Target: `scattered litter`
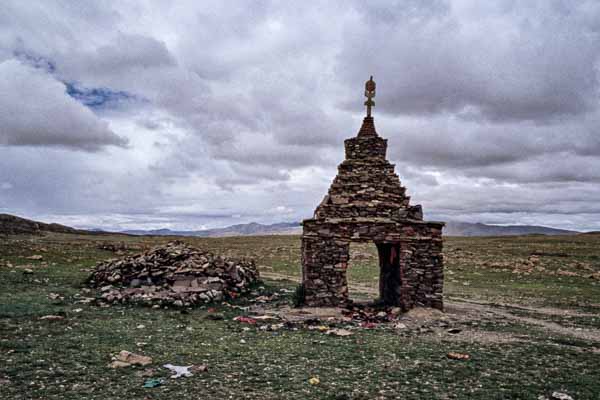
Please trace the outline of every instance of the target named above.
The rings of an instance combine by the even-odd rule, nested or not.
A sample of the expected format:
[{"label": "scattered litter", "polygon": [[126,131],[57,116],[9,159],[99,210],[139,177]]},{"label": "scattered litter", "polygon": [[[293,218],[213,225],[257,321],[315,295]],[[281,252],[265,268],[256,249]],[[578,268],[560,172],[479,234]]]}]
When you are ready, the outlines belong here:
[{"label": "scattered litter", "polygon": [[309,325],[308,328],[310,330],[319,330],[317,331],[325,332],[330,329],[328,326],[320,325]]},{"label": "scattered litter", "polygon": [[252,316],[253,319],[258,320],[271,320],[278,319],[278,318],[272,315],[262,315],[258,316]]},{"label": "scattered litter", "polygon": [[73,312],[78,313],[82,312],[84,310],[81,308],[76,308],[78,309],[74,309]]},{"label": "scattered litter", "polygon": [[282,329],[285,325],[282,323],[278,323],[280,324],[270,324],[262,325],[259,329],[263,331],[276,331]]},{"label": "scattered litter", "polygon": [[357,321],[371,323],[386,323],[397,319],[402,312],[401,308],[395,307],[376,307],[368,305],[355,304],[342,311],[344,315],[354,321]]},{"label": "scattered litter", "polygon": [[257,323],[256,319],[250,317],[242,316],[237,316],[239,317],[235,317],[234,320],[239,322],[242,323],[251,324],[255,324]]},{"label": "scattered litter", "polygon": [[144,382],[143,387],[146,388],[154,388],[162,385],[164,381],[163,379],[159,378],[151,378],[153,379],[148,379]]},{"label": "scattered litter", "polygon": [[467,354],[454,352],[450,352],[446,355],[449,359],[462,360],[469,360],[471,355]]},{"label": "scattered litter", "polygon": [[397,323],[393,326],[395,330],[396,329],[406,329],[407,327],[407,325],[403,323]]},{"label": "scattered litter", "polygon": [[317,377],[312,377],[307,381],[312,385],[318,385],[320,383],[320,379]]},{"label": "scattered litter", "polygon": [[43,259],[43,256],[41,255],[31,255],[33,256],[26,257],[26,259],[33,260],[39,260]]},{"label": "scattered litter", "polygon": [[24,270],[23,268],[23,273],[26,274],[33,274],[34,272],[33,270],[29,268],[25,268]]},{"label": "scattered litter", "polygon": [[193,375],[190,371],[190,368],[194,367],[192,366],[194,365],[184,366],[179,366],[170,364],[166,364],[162,366],[172,371],[175,374],[170,376],[171,379],[176,379],[182,377],[190,377]]},{"label": "scattered litter", "polygon": [[350,331],[345,329],[331,329],[325,332],[325,333],[329,335],[342,336],[342,337],[347,336],[353,335],[353,332]]},{"label": "scattered litter", "polygon": [[41,320],[47,320],[51,321],[62,320],[66,317],[59,315],[46,315],[39,318]]}]

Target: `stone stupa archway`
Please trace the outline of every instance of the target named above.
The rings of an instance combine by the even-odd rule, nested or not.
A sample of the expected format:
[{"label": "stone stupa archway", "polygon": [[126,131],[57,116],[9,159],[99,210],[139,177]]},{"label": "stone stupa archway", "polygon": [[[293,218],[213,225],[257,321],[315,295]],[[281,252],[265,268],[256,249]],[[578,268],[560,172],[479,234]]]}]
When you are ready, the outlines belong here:
[{"label": "stone stupa archway", "polygon": [[380,270],[380,300],[387,305],[401,306],[404,311],[418,305],[443,309],[443,277],[442,234],[443,222],[424,222],[420,205],[411,206],[406,192],[394,170],[394,166],[386,160],[387,141],[377,134],[371,114],[375,92],[375,83],[372,78],[367,82],[365,91],[367,112],[357,136],[345,140],[345,159],[338,167],[338,172],[327,194],[314,212],[314,217],[303,221],[302,250],[302,267],[304,303],[309,306],[336,306],[349,303],[346,273],[349,260],[349,244],[353,241],[375,243],[378,249]]}]

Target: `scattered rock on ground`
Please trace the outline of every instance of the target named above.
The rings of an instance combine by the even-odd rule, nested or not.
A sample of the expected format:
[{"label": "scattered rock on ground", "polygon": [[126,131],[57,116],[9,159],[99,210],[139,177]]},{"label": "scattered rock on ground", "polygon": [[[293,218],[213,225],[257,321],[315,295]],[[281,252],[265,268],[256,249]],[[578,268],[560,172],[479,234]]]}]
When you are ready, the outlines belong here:
[{"label": "scattered rock on ground", "polygon": [[147,368],[142,371],[137,372],[136,375],[140,377],[152,377],[156,375],[157,373],[156,369],[154,368]]},{"label": "scattered rock on ground", "polygon": [[97,245],[97,248],[101,250],[105,250],[113,252],[125,251],[129,249],[127,245],[123,242],[114,243],[110,243],[102,242]]},{"label": "scattered rock on ground", "polygon": [[325,333],[329,335],[342,336],[349,336],[353,334],[352,332],[346,329],[331,329],[325,332]]},{"label": "scattered rock on ground", "polygon": [[460,360],[469,360],[471,355],[467,354],[454,352],[450,352],[446,354],[449,359]]},{"label": "scattered rock on ground", "polygon": [[137,354],[124,350],[122,350],[113,360],[110,365],[111,368],[121,368],[128,367],[132,365],[146,366],[152,363],[152,358],[150,357]]},{"label": "scattered rock on ground", "polygon": [[66,317],[59,315],[46,315],[39,318],[41,320],[47,320],[51,321],[62,320]]},{"label": "scattered rock on ground", "polygon": [[115,360],[111,362],[110,367],[115,369],[119,368],[123,368],[131,366],[129,363],[117,360]]},{"label": "scattered rock on ground", "polygon": [[208,366],[205,364],[201,364],[199,365],[195,365],[191,367],[191,371],[194,372],[207,372],[208,370]]}]

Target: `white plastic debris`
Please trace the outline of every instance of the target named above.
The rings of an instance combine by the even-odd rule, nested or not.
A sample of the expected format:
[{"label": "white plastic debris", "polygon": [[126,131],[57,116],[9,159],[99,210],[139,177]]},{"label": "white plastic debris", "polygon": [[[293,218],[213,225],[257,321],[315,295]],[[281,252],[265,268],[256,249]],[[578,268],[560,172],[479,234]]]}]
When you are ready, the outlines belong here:
[{"label": "white plastic debris", "polygon": [[342,336],[349,336],[353,334],[351,331],[344,329],[331,329],[324,332],[328,335]]},{"label": "white plastic debris", "polygon": [[170,378],[175,379],[182,377],[189,377],[193,375],[189,370],[189,369],[193,367],[193,365],[187,366],[178,366],[170,364],[166,364],[162,366],[172,371],[175,374],[170,376]]},{"label": "white plastic debris", "polygon": [[573,400],[573,397],[565,393],[556,391],[552,393],[552,399],[561,400]]}]

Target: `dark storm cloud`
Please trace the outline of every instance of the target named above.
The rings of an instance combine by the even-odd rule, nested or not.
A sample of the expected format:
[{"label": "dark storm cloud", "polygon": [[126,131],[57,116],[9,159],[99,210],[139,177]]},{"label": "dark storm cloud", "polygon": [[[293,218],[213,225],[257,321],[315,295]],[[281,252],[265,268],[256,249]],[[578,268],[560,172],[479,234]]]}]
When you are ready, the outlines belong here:
[{"label": "dark storm cloud", "polygon": [[164,43],[153,38],[141,35],[131,34],[124,34],[119,32],[110,43],[101,45],[85,58],[87,62],[85,63],[87,68],[93,68],[87,72],[93,74],[102,74],[107,72],[110,74],[130,72],[133,69],[151,68],[174,65],[176,62],[171,55]]},{"label": "dark storm cloud", "polygon": [[378,7],[356,7],[361,22],[349,27],[340,58],[344,63],[339,70],[348,83],[363,80],[366,71],[372,71],[386,88],[379,97],[380,110],[397,115],[409,114],[430,115],[442,112],[450,112],[470,118],[481,118],[497,121],[514,121],[529,120],[545,122],[586,113],[597,107],[597,63],[600,52],[598,24],[589,14],[600,17],[600,6],[591,2],[471,2],[431,2],[423,8],[412,2],[385,3]]},{"label": "dark storm cloud", "polygon": [[[561,154],[565,155],[573,161],[600,156],[600,137],[598,133],[599,113],[594,113],[587,116],[550,125],[541,125],[528,122],[505,123],[501,124],[466,122],[451,116],[421,118],[401,123],[390,124],[389,128],[392,139],[390,143],[390,153],[393,158],[418,165],[469,171],[476,175],[491,177],[488,171],[494,171],[499,174],[510,174],[510,171],[518,172],[518,168],[513,168],[519,163],[534,159],[542,160],[544,165],[551,159],[564,158]],[[531,172],[525,167],[520,173]],[[563,172],[571,173],[571,169],[565,168]],[[491,167],[486,170],[481,167]],[[556,165],[551,163],[548,167]]]},{"label": "dark storm cloud", "polygon": [[598,156],[582,157],[574,157],[572,153],[564,152],[558,152],[541,156],[524,161],[515,162],[500,168],[486,167],[474,169],[465,169],[465,175],[479,177],[484,176],[494,179],[499,182],[507,182],[528,184],[535,183],[568,182],[573,183],[577,182],[595,184],[600,183],[600,173]]}]

